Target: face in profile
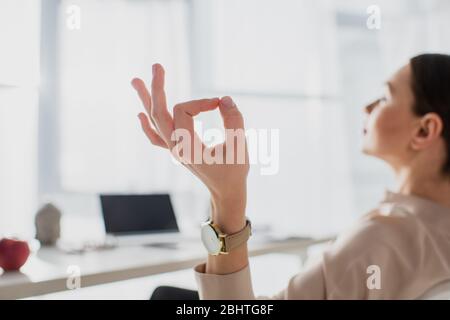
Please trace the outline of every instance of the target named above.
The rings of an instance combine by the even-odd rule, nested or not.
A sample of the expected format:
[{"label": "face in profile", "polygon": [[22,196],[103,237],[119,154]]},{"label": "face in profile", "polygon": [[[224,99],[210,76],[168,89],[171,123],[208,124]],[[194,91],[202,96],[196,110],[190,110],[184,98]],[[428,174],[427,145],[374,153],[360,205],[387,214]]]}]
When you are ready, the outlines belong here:
[{"label": "face in profile", "polygon": [[385,86],[383,95],[364,109],[367,115],[364,127],[363,152],[369,155],[375,156],[388,162],[393,165],[400,164],[407,160],[411,139],[418,121],[418,117],[413,112],[414,95],[410,83],[412,72],[409,63],[396,72],[388,81]]}]

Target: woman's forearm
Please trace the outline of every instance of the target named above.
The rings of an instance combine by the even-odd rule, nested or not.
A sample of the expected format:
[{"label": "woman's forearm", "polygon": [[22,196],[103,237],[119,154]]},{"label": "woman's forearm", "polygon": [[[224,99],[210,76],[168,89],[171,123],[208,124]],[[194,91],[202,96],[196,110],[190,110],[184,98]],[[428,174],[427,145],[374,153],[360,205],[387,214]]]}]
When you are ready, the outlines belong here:
[{"label": "woman's forearm", "polygon": [[[245,210],[246,204],[246,195],[242,196],[242,192],[239,198],[232,198],[220,201],[212,199],[211,203],[212,217],[213,221],[223,233],[230,234],[238,232],[244,228],[246,224]],[[248,265],[248,252],[247,245],[246,243],[228,253],[216,256],[212,255],[208,255],[206,266],[206,273],[217,274],[227,274],[236,272],[244,268]]]}]

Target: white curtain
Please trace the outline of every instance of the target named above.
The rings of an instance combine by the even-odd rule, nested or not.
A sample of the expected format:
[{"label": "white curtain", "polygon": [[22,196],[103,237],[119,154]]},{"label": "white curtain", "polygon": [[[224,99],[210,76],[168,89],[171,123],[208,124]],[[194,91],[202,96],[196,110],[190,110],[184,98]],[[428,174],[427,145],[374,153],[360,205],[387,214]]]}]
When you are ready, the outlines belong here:
[{"label": "white curtain", "polygon": [[[83,197],[77,197],[77,193],[94,195],[101,192],[110,193],[138,193],[171,192],[181,228],[185,230],[195,227],[206,217],[209,203],[206,190],[189,171],[173,162],[167,151],[151,145],[141,130],[137,115],[143,108],[130,82],[134,76],[142,77],[150,87],[152,64],[158,62],[166,67],[166,91],[168,96],[169,110],[175,103],[191,98],[190,91],[191,76],[189,66],[189,60],[187,2],[182,0],[157,0],[139,1],[117,0],[106,1],[98,0],[82,0],[78,1],[62,1],[60,17],[64,17],[69,6],[77,5],[80,13],[80,29],[67,29],[65,19],[60,20],[60,57],[61,155],[61,183],[64,192],[75,194],[75,200],[82,201]],[[98,217],[99,209],[97,202],[89,200],[94,206],[85,206],[84,213],[95,211]],[[66,194],[61,201],[66,212],[78,212],[72,207],[63,205],[69,201]]]},{"label": "white curtain", "polygon": [[443,0],[434,0],[432,1],[384,1],[380,4],[383,9],[383,25],[379,34],[379,44],[382,51],[382,57],[386,72],[392,71],[399,66],[406,63],[412,56],[423,53],[450,53],[450,18],[450,2]]},{"label": "white curtain", "polygon": [[[260,170],[268,165],[252,165],[248,185],[249,193],[248,214],[257,225],[270,227],[273,231],[288,234],[317,235],[336,232],[348,223],[354,213],[353,189],[347,152],[345,125],[342,107],[338,102],[337,45],[335,13],[332,1],[285,0],[281,1],[265,0],[222,0],[209,3],[210,12],[203,12],[210,21],[210,48],[205,48],[210,54],[210,74],[199,87],[203,93],[233,94],[244,114],[247,129],[267,130],[269,137],[273,130],[279,130],[279,154],[272,155],[279,159],[279,171],[272,175],[262,175]],[[196,5],[201,8],[205,1],[197,0]],[[251,145],[250,154],[259,152]]]},{"label": "white curtain", "polygon": [[0,235],[15,235],[21,237],[32,237],[33,225],[33,214],[36,210],[37,146],[37,127],[38,115],[37,110],[39,67],[39,29],[40,1],[30,0],[1,0],[0,5],[0,167]]},{"label": "white curtain", "polygon": [[80,7],[81,22],[79,30],[67,29],[62,21],[60,38],[61,94],[60,100],[62,109],[61,128],[62,139],[61,152],[63,188],[68,191],[95,192],[143,192],[175,190],[185,190],[192,187],[190,176],[171,163],[167,153],[150,145],[140,130],[137,114],[143,110],[140,102],[130,84],[132,77],[140,76],[150,83],[152,63],[159,62],[166,66],[168,100],[172,103],[189,97],[189,78],[185,2],[176,0],[162,1],[128,1],[124,0],[102,1],[64,1],[61,7],[62,11],[74,3]]},{"label": "white curtain", "polygon": [[[336,70],[336,33],[333,1],[289,0],[276,1],[272,0],[221,0],[213,2],[211,13],[212,42],[211,55],[213,75],[212,84],[215,89],[264,94],[329,96],[337,93],[336,73],[332,71]],[[206,1],[199,1],[202,5]]]}]

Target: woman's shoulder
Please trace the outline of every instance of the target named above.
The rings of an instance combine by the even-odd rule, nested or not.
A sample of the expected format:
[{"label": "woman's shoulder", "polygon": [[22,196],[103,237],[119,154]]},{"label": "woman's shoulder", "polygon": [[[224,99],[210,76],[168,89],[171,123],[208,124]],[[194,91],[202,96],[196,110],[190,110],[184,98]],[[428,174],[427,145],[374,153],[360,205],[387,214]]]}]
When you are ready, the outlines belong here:
[{"label": "woman's shoulder", "polygon": [[342,255],[349,255],[353,257],[360,255],[372,255],[374,251],[378,251],[382,249],[393,251],[402,250],[403,247],[410,246],[418,242],[420,237],[422,237],[422,227],[415,216],[401,213],[386,215],[381,208],[375,208],[361,218],[349,228],[340,234],[330,248],[333,251]]}]

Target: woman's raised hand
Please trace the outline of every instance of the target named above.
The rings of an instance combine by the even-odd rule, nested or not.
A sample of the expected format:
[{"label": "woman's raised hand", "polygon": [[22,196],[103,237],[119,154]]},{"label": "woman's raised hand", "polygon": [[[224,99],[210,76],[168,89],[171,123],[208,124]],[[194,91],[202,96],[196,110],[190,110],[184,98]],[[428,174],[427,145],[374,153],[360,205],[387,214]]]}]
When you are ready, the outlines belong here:
[{"label": "woman's raised hand", "polygon": [[[212,209],[212,219],[226,233],[234,233],[245,227],[246,183],[249,167],[243,117],[233,100],[229,97],[194,100],[177,104],[173,108],[173,115],[168,111],[164,87],[165,72],[162,66],[155,63],[152,68],[153,75],[150,94],[142,80],[137,78],[133,79],[132,84],[136,90],[147,112],[138,114],[142,129],[153,145],[169,149],[174,157],[176,158],[205,184],[211,193]],[[193,117],[202,112],[213,110],[218,108],[223,119],[225,130],[225,142],[211,147],[206,147],[194,130],[194,122]]]}]

